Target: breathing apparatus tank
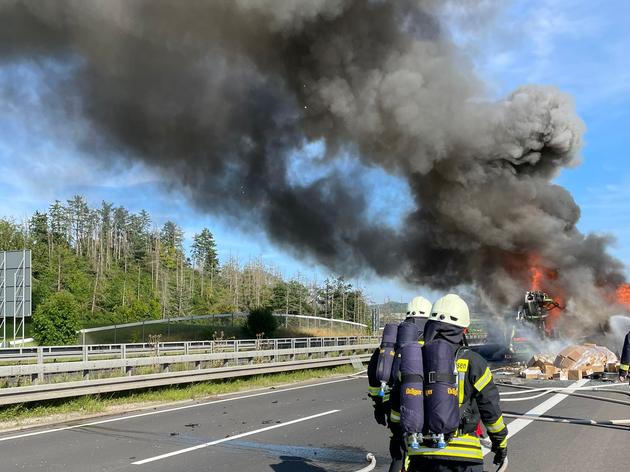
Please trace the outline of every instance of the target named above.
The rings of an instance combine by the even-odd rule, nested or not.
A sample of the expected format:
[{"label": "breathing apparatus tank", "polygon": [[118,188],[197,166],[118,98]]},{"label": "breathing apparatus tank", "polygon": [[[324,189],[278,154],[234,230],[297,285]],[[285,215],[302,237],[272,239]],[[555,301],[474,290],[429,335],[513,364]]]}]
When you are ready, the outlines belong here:
[{"label": "breathing apparatus tank", "polygon": [[398,324],[390,323],[385,326],[380,347],[376,372],[376,376],[380,384],[379,396],[383,398],[388,390],[388,385],[390,382],[393,362],[395,358],[395,345],[397,336]]},{"label": "breathing apparatus tank", "polygon": [[391,380],[392,384],[398,377],[400,371],[401,355],[401,349],[406,345],[410,343],[418,343],[418,326],[413,321],[403,321],[398,326],[397,336],[395,350],[395,356],[392,368],[392,373]]},{"label": "breathing apparatus tank", "polygon": [[401,386],[400,407],[401,425],[403,432],[409,440],[410,448],[417,449],[422,441],[422,435],[425,417],[423,393],[424,387],[423,383],[424,379],[422,347],[416,342],[404,344],[401,350],[401,361],[400,366]]},{"label": "breathing apparatus tank", "polygon": [[424,345],[423,352],[425,399],[424,405],[425,413],[425,429],[430,439],[432,439],[438,448],[444,448],[448,440],[457,430],[460,424],[460,415],[458,397],[456,358],[458,348],[444,339],[435,339]]}]

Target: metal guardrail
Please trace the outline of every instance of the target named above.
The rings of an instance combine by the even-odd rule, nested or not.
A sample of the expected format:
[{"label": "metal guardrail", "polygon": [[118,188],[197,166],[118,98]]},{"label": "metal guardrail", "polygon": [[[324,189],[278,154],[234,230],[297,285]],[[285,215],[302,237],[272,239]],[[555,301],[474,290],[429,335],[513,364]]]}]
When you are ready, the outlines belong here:
[{"label": "metal guardrail", "polygon": [[263,350],[274,350],[344,346],[362,344],[376,344],[380,342],[380,338],[375,336],[347,336],[343,337],[316,337],[261,339],[193,341],[146,343],[97,344],[91,345],[19,347],[0,348],[0,363],[7,362],[29,364],[43,364],[47,362],[63,360],[67,362],[78,361],[102,360],[106,358],[118,358],[125,359],[134,357],[161,356],[239,352]]},{"label": "metal guardrail", "polygon": [[[242,352],[256,350],[273,350],[366,344],[380,344],[380,336],[346,336],[344,337],[318,337],[230,340],[198,341],[147,343],[98,344],[90,345],[55,346],[21,347],[0,348],[0,363],[13,363],[36,364],[54,361],[79,361],[100,360],[108,358],[124,358],[158,355],[168,355],[212,353],[223,352]],[[470,344],[483,342],[486,336],[468,336]]]},{"label": "metal guardrail", "polygon": [[[265,339],[150,343],[6,348],[0,350],[0,363],[13,358],[19,361],[10,365],[0,365],[0,377],[6,380],[26,378],[32,385],[0,388],[0,405],[92,394],[121,391],[210,380],[340,365],[368,360],[380,341],[379,336],[349,336],[340,337]],[[151,367],[161,372],[147,374],[142,372]],[[183,368],[175,372],[176,365]],[[82,380],[68,380],[77,377]],[[98,378],[90,378],[93,373]]]},{"label": "metal guardrail", "polygon": [[[265,365],[286,362],[312,361],[318,358],[335,358],[360,355],[369,356],[380,340],[374,337],[335,337],[331,338],[302,338],[239,340],[194,342],[171,342],[145,345],[139,344],[67,346],[9,349],[3,351],[21,351],[31,362],[25,362],[23,357],[20,362],[0,367],[0,376],[9,387],[0,389],[0,397],[11,390],[10,384],[28,383],[41,387],[45,384],[78,380],[88,381],[93,377],[104,378],[137,377],[150,372],[158,372],[162,375],[179,375],[169,371],[180,371],[196,372],[219,368],[255,368],[254,365]],[[37,351],[33,358],[33,348]]]},{"label": "metal guardrail", "polygon": [[107,393],[173,385],[213,380],[318,368],[337,366],[352,363],[356,361],[367,361],[371,354],[364,354],[355,356],[339,356],[328,358],[279,362],[245,366],[210,368],[191,371],[187,371],[140,375],[129,377],[122,376],[110,378],[25,386],[0,389],[0,405],[6,405],[20,403],[73,397],[84,395]]}]

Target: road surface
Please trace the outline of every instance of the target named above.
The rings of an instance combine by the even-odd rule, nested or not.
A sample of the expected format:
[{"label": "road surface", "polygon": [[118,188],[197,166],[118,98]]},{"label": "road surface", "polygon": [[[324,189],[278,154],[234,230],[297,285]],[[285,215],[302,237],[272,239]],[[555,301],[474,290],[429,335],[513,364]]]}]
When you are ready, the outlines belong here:
[{"label": "road surface", "polygon": [[[203,471],[232,472],[269,471],[282,472],[355,471],[366,465],[364,459],[367,452],[376,453],[379,471],[387,470],[387,431],[373,422],[371,402],[366,396],[366,379],[356,376],[302,385],[243,393],[201,402],[129,413],[125,415],[0,434],[0,471],[101,472],[119,471],[132,472],[194,472]],[[626,427],[599,427],[517,421],[510,426],[513,436],[509,442],[510,471],[604,471],[623,470],[627,467],[630,430]],[[531,401],[503,403],[504,411],[572,417],[606,419],[630,418],[630,407],[606,402],[551,394]],[[617,399],[630,400],[625,395],[596,393]],[[488,454],[486,469],[493,470]]]}]

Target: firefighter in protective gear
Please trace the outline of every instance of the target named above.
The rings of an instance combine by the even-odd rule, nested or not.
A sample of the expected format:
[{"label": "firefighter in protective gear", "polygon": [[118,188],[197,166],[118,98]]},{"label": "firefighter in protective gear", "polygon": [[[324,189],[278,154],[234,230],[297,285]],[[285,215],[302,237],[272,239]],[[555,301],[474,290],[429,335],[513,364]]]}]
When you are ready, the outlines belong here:
[{"label": "firefighter in protective gear", "polygon": [[[403,468],[404,450],[400,428],[400,415],[398,411],[391,411],[391,396],[394,395],[394,401],[398,401],[399,392],[392,384],[389,392],[383,397],[379,397],[380,384],[376,376],[379,348],[373,354],[368,365],[368,379],[369,383],[368,394],[373,401],[374,411],[374,417],[377,423],[388,427],[391,431],[389,448],[391,460],[389,472],[399,472]],[[407,305],[406,317],[402,323],[413,323],[417,328],[417,339],[422,345],[423,339],[424,327],[431,313],[432,303],[422,296],[416,296]]]},{"label": "firefighter in protective gear", "polygon": [[623,348],[622,349],[619,370],[619,378],[620,382],[625,382],[628,377],[628,373],[630,366],[630,332],[628,332],[624,340]]},{"label": "firefighter in protective gear", "polygon": [[[449,294],[436,301],[424,331],[424,339],[426,344],[435,339],[442,339],[452,343],[456,353],[455,361],[457,389],[455,393],[458,399],[460,421],[459,428],[448,440],[445,447],[437,447],[431,442],[422,443],[417,449],[407,449],[409,471],[440,471],[479,472],[483,471],[483,454],[477,430],[479,420],[483,422],[491,440],[495,465],[503,464],[507,457],[507,428],[504,422],[499,403],[500,398],[498,388],[493,382],[490,370],[485,360],[478,354],[464,347],[464,334],[471,322],[467,303],[457,295]],[[391,408],[394,410],[400,407],[392,402]],[[425,396],[430,386],[425,383]]]},{"label": "firefighter in protective gear", "polygon": [[422,341],[424,333],[424,327],[429,318],[432,307],[432,302],[421,296],[416,296],[408,303],[406,315],[404,322],[412,322],[418,327],[418,340]]}]

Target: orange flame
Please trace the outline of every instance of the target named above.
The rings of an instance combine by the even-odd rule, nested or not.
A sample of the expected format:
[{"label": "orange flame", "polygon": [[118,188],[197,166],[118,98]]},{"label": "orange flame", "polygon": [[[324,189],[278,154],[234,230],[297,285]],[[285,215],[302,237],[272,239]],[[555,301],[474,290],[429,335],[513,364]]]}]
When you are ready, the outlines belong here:
[{"label": "orange flame", "polygon": [[[529,257],[530,286],[529,290],[538,291],[545,291],[550,295],[558,306],[548,308],[548,316],[546,324],[546,328],[550,335],[554,326],[560,317],[563,309],[564,301],[561,288],[557,286],[558,273],[557,270],[548,268],[540,264],[539,256],[533,255]],[[550,289],[553,293],[549,293]]]},{"label": "orange flame", "polygon": [[623,305],[630,310],[630,284],[621,284],[617,289],[616,294],[617,302]]},{"label": "orange flame", "polygon": [[529,256],[530,290],[537,291],[541,290],[546,291],[550,289],[549,285],[554,285],[554,281],[558,280],[558,274],[557,270],[546,267],[541,264],[538,256]]},{"label": "orange flame", "polygon": [[553,302],[558,303],[559,307],[554,307],[550,309],[548,313],[549,313],[546,324],[546,330],[548,334],[551,334],[556,323],[560,319],[562,312],[562,301],[559,297],[555,297]]},{"label": "orange flame", "polygon": [[541,290],[544,275],[542,269],[537,266],[533,266],[530,268],[531,278],[531,289],[535,291]]}]

